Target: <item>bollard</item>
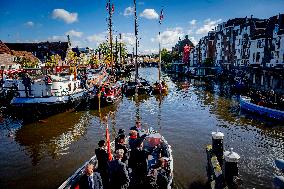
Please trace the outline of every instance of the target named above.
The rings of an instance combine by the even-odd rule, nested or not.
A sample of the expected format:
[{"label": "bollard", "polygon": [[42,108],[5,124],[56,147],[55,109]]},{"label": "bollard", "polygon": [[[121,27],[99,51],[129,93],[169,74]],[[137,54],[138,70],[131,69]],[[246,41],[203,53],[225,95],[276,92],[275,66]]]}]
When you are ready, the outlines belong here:
[{"label": "bollard", "polygon": [[238,178],[238,164],[240,157],[237,153],[233,152],[233,148],[231,148],[230,151],[225,151],[224,154],[225,164],[224,168],[225,170],[224,175],[225,173],[225,179],[229,187],[230,186],[237,184],[235,183],[234,183],[236,179],[234,178]]},{"label": "bollard", "polygon": [[212,132],[212,151],[216,156],[220,165],[222,166],[223,164],[223,153],[224,149],[223,146],[223,142],[224,134],[222,132],[216,131],[218,132]]}]

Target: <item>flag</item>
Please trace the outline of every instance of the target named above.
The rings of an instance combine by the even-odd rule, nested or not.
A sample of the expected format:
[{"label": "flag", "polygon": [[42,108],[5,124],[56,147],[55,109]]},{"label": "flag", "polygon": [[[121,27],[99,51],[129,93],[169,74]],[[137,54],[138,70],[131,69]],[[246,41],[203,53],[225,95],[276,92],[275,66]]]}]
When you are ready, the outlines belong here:
[{"label": "flag", "polygon": [[163,14],[163,10],[162,8],[160,15],[159,23],[161,24],[162,21],[164,17]]},{"label": "flag", "polygon": [[109,8],[109,3],[107,3],[106,5],[106,9],[108,12]]},{"label": "flag", "polygon": [[114,13],[115,8],[113,3],[112,5],[112,13]]},{"label": "flag", "polygon": [[108,160],[111,161],[112,159],[111,149],[110,142],[110,138],[109,134],[108,125],[106,127],[106,138],[107,146]]}]

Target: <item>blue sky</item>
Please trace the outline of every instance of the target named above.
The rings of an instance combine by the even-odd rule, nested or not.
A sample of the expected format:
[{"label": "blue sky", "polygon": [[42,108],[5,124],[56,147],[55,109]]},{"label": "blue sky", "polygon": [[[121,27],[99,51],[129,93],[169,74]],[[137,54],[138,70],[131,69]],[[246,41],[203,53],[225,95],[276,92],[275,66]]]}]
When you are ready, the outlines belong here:
[{"label": "blue sky", "polygon": [[[66,34],[70,34],[73,46],[87,47],[88,46],[94,48],[101,42],[106,40],[107,34],[107,21],[106,0],[20,0],[0,0],[0,39],[5,42],[25,42],[50,41],[66,41]],[[210,30],[218,24],[231,18],[243,17],[252,15],[259,18],[268,18],[279,13],[284,13],[284,0],[182,0],[137,0],[137,5],[140,43],[139,52],[144,54],[158,51],[158,33],[161,29],[162,47],[170,48],[177,42],[178,38],[188,34],[192,41],[195,43]],[[123,39],[128,45],[128,49],[131,50],[134,42],[134,19],[132,13],[133,0],[111,0],[115,7],[115,11],[113,16],[114,34],[122,33]],[[164,20],[160,27],[158,23],[158,15],[163,7],[164,11]]]}]

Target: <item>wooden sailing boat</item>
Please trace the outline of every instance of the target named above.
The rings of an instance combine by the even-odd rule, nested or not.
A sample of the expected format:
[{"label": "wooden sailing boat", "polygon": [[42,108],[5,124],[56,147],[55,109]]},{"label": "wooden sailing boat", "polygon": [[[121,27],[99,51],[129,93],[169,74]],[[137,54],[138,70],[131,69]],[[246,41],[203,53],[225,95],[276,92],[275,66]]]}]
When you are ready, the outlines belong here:
[{"label": "wooden sailing boat", "polygon": [[[164,81],[161,81],[161,43],[160,30],[159,33],[159,54],[158,71],[158,80],[155,84],[154,82],[153,89],[153,94],[166,94],[168,91],[168,87]],[[159,25],[161,26],[162,21],[163,17],[163,10],[162,8],[160,16]]]},{"label": "wooden sailing boat", "polygon": [[133,81],[129,81],[126,86],[126,95],[132,95],[137,94],[135,95],[142,94],[147,94],[151,92],[152,90],[152,88],[148,81],[142,78],[139,78],[138,69],[138,54],[137,56],[138,50],[138,30],[137,17],[136,0],[134,0],[134,17],[135,23],[134,21],[135,27],[135,66],[135,80]]}]

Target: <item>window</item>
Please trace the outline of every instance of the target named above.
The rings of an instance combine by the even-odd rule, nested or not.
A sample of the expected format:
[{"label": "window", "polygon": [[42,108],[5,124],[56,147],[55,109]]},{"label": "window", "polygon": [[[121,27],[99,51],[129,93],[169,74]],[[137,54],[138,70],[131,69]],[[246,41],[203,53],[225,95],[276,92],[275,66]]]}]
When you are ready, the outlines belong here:
[{"label": "window", "polygon": [[260,52],[257,52],[256,58],[256,62],[259,63],[260,59]]}]

